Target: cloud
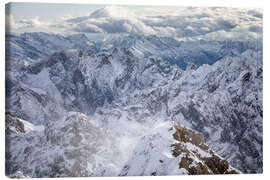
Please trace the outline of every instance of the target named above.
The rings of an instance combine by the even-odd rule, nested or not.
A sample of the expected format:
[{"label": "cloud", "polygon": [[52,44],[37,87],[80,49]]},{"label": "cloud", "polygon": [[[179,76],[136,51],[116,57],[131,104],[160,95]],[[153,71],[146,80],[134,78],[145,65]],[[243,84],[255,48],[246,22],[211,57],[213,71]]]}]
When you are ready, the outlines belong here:
[{"label": "cloud", "polygon": [[253,25],[255,26],[250,26],[249,29],[249,31],[257,33],[255,32],[260,33],[262,32],[262,27],[260,26]]},{"label": "cloud", "polygon": [[93,24],[81,23],[77,24],[72,30],[76,31],[76,32],[91,33],[104,33],[104,30]]},{"label": "cloud", "polygon": [[247,12],[250,16],[251,15],[258,18],[262,19],[262,12],[261,12],[257,10],[250,10]]},{"label": "cloud", "polygon": [[217,27],[218,25],[219,29],[222,29],[226,31],[229,31],[237,26],[237,23],[230,20],[229,20],[222,18],[217,20]]},{"label": "cloud", "polygon": [[[124,12],[123,7],[122,9],[121,7],[119,11],[117,11],[116,7],[111,8],[107,8],[105,7],[104,9],[98,10],[94,12],[89,16],[80,17],[72,19],[67,20],[66,23],[70,26],[72,31],[73,30],[78,32],[93,33],[138,33],[151,34],[155,34],[155,32],[151,26],[148,26],[144,23],[141,20],[131,13],[129,12]],[[127,18],[122,16],[127,15]],[[112,10],[114,12],[109,12]]]},{"label": "cloud", "polygon": [[33,28],[44,27],[48,27],[52,24],[49,22],[40,21],[38,17],[31,19],[25,19],[17,21],[16,22],[12,14],[9,15],[6,15],[6,28],[10,29],[9,30],[16,29],[20,29]]},{"label": "cloud", "polygon": [[24,19],[16,22],[20,28],[35,28],[45,26],[49,26],[51,23],[40,21],[38,17],[35,17],[37,18],[26,20],[28,19]]},{"label": "cloud", "polygon": [[123,17],[126,18],[130,17],[134,17],[136,16],[133,12],[129,11],[126,9],[125,8],[112,5],[113,6],[108,6],[104,8],[99,9],[90,14],[91,17],[94,18],[102,18],[106,17],[111,18],[119,18]]},{"label": "cloud", "polygon": [[35,28],[39,27],[56,28],[52,30],[61,32],[63,31],[73,33],[130,33],[153,34],[163,36],[170,36],[180,39],[189,38],[196,39],[224,39],[228,38],[232,39],[251,38],[262,38],[262,11],[259,9],[222,8],[192,7],[166,7],[136,8],[133,9],[116,6],[109,6],[96,10],[89,15],[73,18],[70,16],[64,16],[57,21],[53,22],[42,22],[37,18],[29,20],[11,21],[16,28]]},{"label": "cloud", "polygon": [[72,15],[71,14],[67,14],[61,17],[59,18],[64,21],[72,18]]}]

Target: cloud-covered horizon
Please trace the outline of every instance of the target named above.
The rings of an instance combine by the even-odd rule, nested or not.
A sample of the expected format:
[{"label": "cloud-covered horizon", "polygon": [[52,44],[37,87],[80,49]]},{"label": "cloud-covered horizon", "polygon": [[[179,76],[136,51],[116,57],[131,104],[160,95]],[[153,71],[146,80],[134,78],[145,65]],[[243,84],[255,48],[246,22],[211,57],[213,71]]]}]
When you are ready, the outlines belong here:
[{"label": "cloud-covered horizon", "polygon": [[[187,7],[167,8],[157,7],[147,8],[135,11],[119,6],[108,6],[96,10],[85,16],[76,17],[72,17],[72,15],[63,15],[63,17],[57,20],[49,22],[47,21],[41,21],[38,17],[31,19],[15,20],[12,14],[6,16],[9,29],[11,32],[42,31],[54,33],[67,33],[71,34],[78,33],[138,33],[147,35],[170,36],[180,40],[191,39],[205,39],[209,40],[230,39],[247,40],[262,39],[262,19],[263,17],[261,9],[226,8]],[[152,12],[150,13],[142,13],[145,11]]]}]

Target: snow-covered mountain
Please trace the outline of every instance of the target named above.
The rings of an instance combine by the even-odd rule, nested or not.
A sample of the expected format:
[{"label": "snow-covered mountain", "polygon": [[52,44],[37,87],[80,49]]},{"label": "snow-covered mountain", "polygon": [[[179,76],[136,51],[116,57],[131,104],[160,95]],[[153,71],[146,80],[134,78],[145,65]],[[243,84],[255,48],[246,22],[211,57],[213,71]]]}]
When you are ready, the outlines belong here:
[{"label": "snow-covered mountain", "polygon": [[134,150],[131,157],[123,167],[118,158],[121,153],[114,138],[105,130],[99,127],[88,117],[81,113],[70,112],[68,115],[46,126],[36,126],[28,122],[18,118],[10,113],[6,113],[6,139],[7,147],[6,158],[7,174],[11,177],[23,178],[26,177],[77,177],[100,176],[134,175],[201,174],[235,174],[240,172],[229,165],[227,161],[216,155],[205,143],[203,135],[177,125],[170,124],[167,122],[160,123],[140,139]]},{"label": "snow-covered mountain", "polygon": [[104,40],[104,42],[96,45],[102,51],[107,51],[112,48],[125,46],[137,56],[142,57],[146,57],[153,56],[160,57],[167,61],[171,64],[175,64],[184,69],[185,69],[188,63],[191,62],[198,66],[205,64],[212,64],[223,58],[227,56],[232,56],[234,57],[239,56],[246,51],[250,51],[257,54],[252,57],[258,60],[262,60],[262,43],[258,41],[207,41],[203,40],[197,41],[178,41],[173,38],[169,37],[159,37],[154,35],[146,36],[135,34],[128,35],[119,37],[120,36],[112,34],[107,36]]},{"label": "snow-covered mountain", "polygon": [[12,121],[17,123],[9,123],[6,127],[7,136],[6,139],[7,148],[6,157],[7,174],[11,174],[11,175],[20,173],[22,176],[37,177],[74,177],[97,176],[116,175],[115,171],[119,168],[113,159],[117,154],[116,148],[112,138],[101,128],[96,126],[88,117],[81,113],[69,112],[68,114],[55,122],[51,122],[44,127],[41,128],[21,119],[11,114],[5,115],[8,122]]},{"label": "snow-covered mountain", "polygon": [[6,55],[7,59],[15,59],[32,60],[36,61],[49,56],[53,53],[59,51],[66,49],[77,49],[88,50],[88,47],[94,44],[83,34],[76,34],[68,36],[64,36],[57,34],[51,34],[40,32],[34,32],[32,33],[23,33],[19,35],[11,34],[6,34]]},{"label": "snow-covered mountain", "polygon": [[80,34],[65,36],[55,34],[55,35],[44,33],[24,33],[20,35],[6,35],[6,41],[7,49],[6,51],[8,59],[22,59],[26,60],[28,59],[36,61],[37,60],[48,56],[55,52],[68,49],[74,49],[81,50],[93,53],[110,52],[115,48],[127,47],[135,56],[142,58],[151,56],[160,57],[171,64],[175,64],[184,70],[189,62],[191,62],[198,66],[205,64],[212,64],[227,56],[231,56],[236,57],[245,52],[254,59],[262,61],[262,43],[259,41],[206,41],[202,40],[198,41],[178,41],[171,37],[159,37],[154,35],[148,36],[136,34],[105,34],[95,39],[95,41],[90,41],[86,35]]},{"label": "snow-covered mountain", "polygon": [[[37,40],[39,36],[27,37],[32,40],[19,41],[24,34],[7,42],[24,48],[20,51],[12,51],[19,56],[11,56],[6,67],[6,118],[7,148],[6,157],[8,166],[7,174],[11,176],[49,177],[64,176],[104,176],[127,175],[162,175],[242,172],[247,173],[262,173],[262,70],[261,47],[249,42],[230,42],[228,48],[221,42],[179,42],[169,38],[148,37],[122,38],[129,41],[120,40],[119,44],[111,45],[117,42],[109,38],[102,43],[93,45],[83,36],[75,36],[63,37],[59,46],[55,46],[54,42],[60,42],[59,37],[48,42],[46,46],[42,46],[41,40]],[[194,60],[187,61],[188,67],[184,70],[163,57],[162,53],[168,57],[176,55],[181,56],[182,52],[194,56]],[[217,53],[220,59],[208,58],[212,61],[206,64],[207,59],[202,58],[206,52]],[[39,59],[29,55],[30,50],[37,52]],[[187,134],[191,139],[183,139],[181,133]],[[37,61],[29,61],[21,57],[33,58]],[[29,44],[37,48],[37,50],[30,48]],[[57,51],[59,47],[67,50]],[[81,42],[90,43],[89,47]],[[197,143],[197,135],[201,140]]]},{"label": "snow-covered mountain", "polygon": [[148,134],[142,137],[140,141],[135,148],[131,158],[124,167],[120,175],[155,175],[153,176],[164,175],[193,174],[191,175],[200,174],[236,174],[241,172],[231,167],[228,162],[217,155],[205,144],[204,136],[201,134],[193,131],[193,130],[182,127],[176,124],[171,125],[166,122],[154,126],[152,130],[148,132]]}]

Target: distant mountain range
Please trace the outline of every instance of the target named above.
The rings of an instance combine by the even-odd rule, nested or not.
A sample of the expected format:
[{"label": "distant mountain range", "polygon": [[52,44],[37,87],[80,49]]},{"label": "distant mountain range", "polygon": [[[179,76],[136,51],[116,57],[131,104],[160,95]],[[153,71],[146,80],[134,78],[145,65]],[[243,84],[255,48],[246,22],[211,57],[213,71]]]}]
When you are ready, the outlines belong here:
[{"label": "distant mountain range", "polygon": [[86,35],[82,34],[71,35],[69,36],[64,36],[56,34],[38,33],[24,33],[20,35],[6,35],[6,46],[11,48],[6,48],[7,59],[17,58],[34,60],[35,61],[49,56],[54,52],[60,51],[66,49],[77,49],[93,53],[106,52],[111,52],[114,48],[127,47],[132,53],[138,57],[151,57],[149,56],[160,57],[172,64],[177,64],[180,68],[185,69],[188,63],[191,62],[198,66],[205,64],[213,64],[224,57],[229,56],[235,57],[240,55],[245,52],[258,60],[262,60],[262,42],[258,41],[206,41],[202,40],[198,41],[178,41],[170,37],[159,37],[154,35],[148,36],[135,34],[127,35],[120,35],[114,34],[110,35],[106,35],[99,37],[93,41],[89,40]]}]

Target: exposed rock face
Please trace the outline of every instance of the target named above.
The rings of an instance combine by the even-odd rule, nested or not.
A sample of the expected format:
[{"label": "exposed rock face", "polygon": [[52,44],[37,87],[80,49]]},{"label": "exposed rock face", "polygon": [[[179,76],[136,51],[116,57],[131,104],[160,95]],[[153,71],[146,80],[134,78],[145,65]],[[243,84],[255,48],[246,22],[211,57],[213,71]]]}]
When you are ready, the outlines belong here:
[{"label": "exposed rock face", "polygon": [[[178,125],[174,125],[175,131],[173,135],[174,139],[179,142],[172,145],[173,149],[173,156],[182,158],[179,164],[179,168],[183,168],[187,170],[189,174],[193,175],[206,174],[237,174],[240,172],[230,167],[228,162],[217,155],[205,144],[205,140],[203,135],[194,131]],[[191,147],[195,149],[191,150]]]},{"label": "exposed rock face", "polygon": [[5,127],[5,131],[8,133],[12,133],[10,132],[17,133],[25,133],[24,125],[20,120],[16,118],[17,117],[8,112],[6,112]]},{"label": "exposed rock face", "polygon": [[166,175],[189,174],[193,175],[206,174],[237,174],[241,172],[231,167],[228,162],[220,157],[206,145],[203,135],[190,129],[183,127],[178,124],[171,124],[163,122],[154,127],[152,131],[147,135],[142,137],[135,149],[131,158],[126,164],[120,174],[121,176],[128,175],[146,175],[150,176],[161,175]]}]

